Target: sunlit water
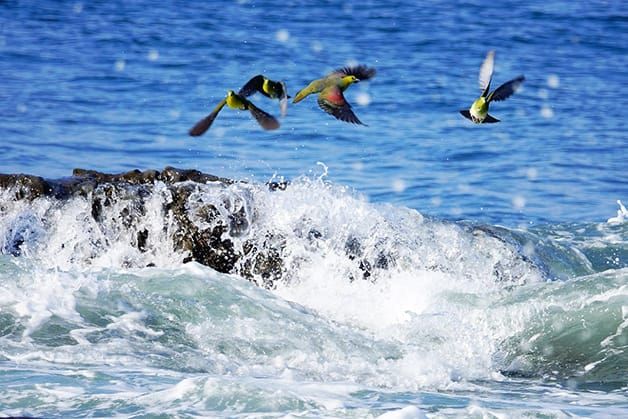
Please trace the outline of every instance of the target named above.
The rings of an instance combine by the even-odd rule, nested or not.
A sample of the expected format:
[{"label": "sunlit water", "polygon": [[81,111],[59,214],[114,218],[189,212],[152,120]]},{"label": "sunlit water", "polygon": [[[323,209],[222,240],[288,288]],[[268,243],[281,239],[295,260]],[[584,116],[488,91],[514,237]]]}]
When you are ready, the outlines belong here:
[{"label": "sunlit water", "polygon": [[[195,263],[182,265],[166,234],[141,254],[124,240],[127,231],[94,229],[85,200],[14,202],[10,193],[0,195],[0,415],[75,416],[386,417],[390,418],[532,416],[622,417],[628,414],[628,218],[616,201],[628,201],[625,85],[628,81],[628,6],[622,2],[471,2],[362,2],[358,3],[220,2],[162,4],[141,2],[5,2],[0,4],[0,173],[26,172],[53,178],[68,176],[74,166],[113,172],[171,165],[252,181],[222,190],[215,184],[199,189],[199,196],[214,204],[223,195],[254,208],[247,236],[263,241],[269,231],[284,238],[286,275],[274,290],[265,290],[237,276],[221,274]],[[351,87],[346,96],[367,128],[340,123],[319,110],[313,97],[289,108],[279,131],[263,132],[247,114],[224,110],[206,136],[192,140],[185,132],[223,97],[259,72],[286,81],[291,95],[319,75],[350,63],[367,63],[379,70],[374,80]],[[490,110],[502,123],[475,127],[457,113],[476,98],[478,68],[489,48],[496,49],[495,84],[525,73],[524,89]],[[382,268],[367,279],[345,247],[356,239],[360,254]],[[157,231],[166,224],[158,185],[145,221]],[[262,184],[275,176],[293,181],[287,191],[271,193]],[[258,96],[253,101],[278,116],[278,103]],[[19,258],[12,249],[18,238],[23,244]]]}]

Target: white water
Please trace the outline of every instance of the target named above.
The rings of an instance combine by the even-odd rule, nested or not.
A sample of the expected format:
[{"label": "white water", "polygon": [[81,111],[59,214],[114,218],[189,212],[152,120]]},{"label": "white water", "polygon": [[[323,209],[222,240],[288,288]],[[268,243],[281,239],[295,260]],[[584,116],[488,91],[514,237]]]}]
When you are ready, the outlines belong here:
[{"label": "white water", "polygon": [[[16,233],[23,237],[22,257],[0,256],[0,385],[6,386],[0,397],[1,412],[50,416],[97,414],[112,416],[143,412],[149,414],[272,416],[296,415],[358,417],[422,417],[434,405],[442,415],[497,416],[505,411],[588,414],[624,409],[626,377],[616,370],[626,364],[628,293],[626,269],[560,282],[546,282],[545,273],[519,254],[519,250],[506,239],[455,224],[426,218],[414,210],[374,205],[342,188],[317,180],[301,179],[282,192],[270,192],[256,185],[204,186],[190,199],[190,211],[201,202],[216,203],[226,218],[233,209],[245,207],[249,227],[233,239],[237,248],[246,237],[264,241],[270,232],[284,244],[285,278],[270,292],[236,276],[224,275],[195,263],[180,265],[181,255],[171,252],[170,217],[160,209],[169,192],[162,185],[147,201],[147,215],[128,231],[114,217],[127,204],[120,199],[107,213],[104,227],[91,219],[89,202],[77,198],[64,205],[43,198],[30,205],[5,199],[0,227],[2,248],[10,248]],[[625,382],[604,395],[579,388],[582,382]],[[141,253],[132,245],[135,229],[150,228],[148,251]],[[535,407],[519,402],[538,391],[550,393],[550,401]],[[372,275],[364,280],[359,259],[370,263]],[[564,254],[579,260],[587,256],[573,249]],[[524,382],[506,375],[514,372],[532,377]],[[347,255],[347,243],[352,243],[353,259]],[[583,348],[581,355],[565,348]],[[156,268],[141,268],[155,262]]]}]

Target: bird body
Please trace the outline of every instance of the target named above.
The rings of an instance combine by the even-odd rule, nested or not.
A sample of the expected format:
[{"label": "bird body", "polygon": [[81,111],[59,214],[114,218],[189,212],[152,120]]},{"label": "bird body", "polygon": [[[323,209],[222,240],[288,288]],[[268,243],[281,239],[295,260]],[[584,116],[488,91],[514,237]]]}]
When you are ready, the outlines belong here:
[{"label": "bird body", "polygon": [[346,100],[343,93],[349,86],[362,80],[367,80],[373,77],[376,73],[375,69],[362,65],[354,67],[346,67],[335,71],[322,78],[312,81],[304,88],[297,93],[292,103],[298,103],[308,96],[312,94],[318,93],[318,104],[321,109],[338,119],[347,122],[364,125],[353,112],[350,105]]},{"label": "bird body", "polygon": [[477,124],[484,123],[495,123],[500,121],[489,114],[488,115],[489,104],[494,101],[502,101],[506,99],[516,92],[525,79],[522,75],[503,84],[490,93],[490,88],[494,67],[494,51],[489,51],[480,69],[478,80],[482,93],[480,97],[474,101],[468,110],[461,110],[460,113],[466,118]]},{"label": "bird body", "polygon": [[229,108],[239,110],[248,110],[264,130],[273,130],[279,128],[279,122],[271,115],[258,108],[254,104],[244,97],[236,93],[232,90],[229,90],[225,98],[221,100],[209,115],[197,122],[189,132],[189,136],[199,136],[205,133],[210,128],[217,116],[224,107],[225,105]]},{"label": "bird body", "polygon": [[245,97],[250,96],[256,92],[260,93],[266,97],[272,99],[279,99],[281,115],[285,116],[287,112],[287,100],[290,96],[288,95],[286,86],[283,81],[273,81],[260,74],[250,79],[239,91],[238,95]]}]

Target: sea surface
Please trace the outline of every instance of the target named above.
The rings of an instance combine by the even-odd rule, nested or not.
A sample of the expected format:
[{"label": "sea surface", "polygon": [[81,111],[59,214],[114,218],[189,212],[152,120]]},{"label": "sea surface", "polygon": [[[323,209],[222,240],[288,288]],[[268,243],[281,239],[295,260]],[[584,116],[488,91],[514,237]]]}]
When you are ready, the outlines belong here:
[{"label": "sea surface", "polygon": [[[0,1],[0,173],[27,173],[54,179],[70,176],[76,167],[115,173],[135,169],[187,168],[248,182],[221,189],[212,184],[198,190],[203,202],[237,202],[252,208],[244,235],[262,240],[269,231],[281,235],[285,270],[283,279],[267,290],[234,274],[223,274],[196,263],[182,264],[168,236],[141,254],[129,246],[123,220],[111,210],[109,231],[93,227],[85,199],[16,201],[12,191],[0,191],[0,416],[73,417],[347,417],[364,418],[481,417],[628,417],[628,215],[618,201],[628,204],[628,94],[628,2],[620,1],[302,1]],[[291,96],[312,80],[338,68],[359,63],[377,68],[375,79],[352,86],[345,95],[366,127],[343,123],[320,111],[314,96],[289,107],[278,131],[263,131],[248,113],[224,109],[204,137],[190,138],[186,132],[224,97],[258,73],[285,82]],[[477,80],[480,65],[489,50],[496,50],[494,86],[524,73],[526,81],[515,95],[490,107],[499,124],[475,125],[460,115],[480,93]],[[364,280],[346,245],[360,242],[359,255],[379,261],[382,269]],[[279,103],[256,94],[251,100],[279,118]],[[157,210],[144,216],[157,231],[168,224],[167,216]],[[270,192],[265,182],[289,180],[286,191]],[[149,200],[159,209],[166,198],[157,185]]]}]

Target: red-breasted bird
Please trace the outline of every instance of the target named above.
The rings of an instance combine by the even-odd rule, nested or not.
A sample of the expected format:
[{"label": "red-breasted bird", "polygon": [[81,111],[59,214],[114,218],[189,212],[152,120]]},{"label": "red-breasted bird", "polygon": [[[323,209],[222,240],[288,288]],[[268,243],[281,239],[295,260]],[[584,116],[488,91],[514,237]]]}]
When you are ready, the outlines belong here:
[{"label": "red-breasted bird", "polygon": [[237,94],[233,90],[229,90],[226,97],[218,104],[210,114],[195,124],[193,128],[190,129],[189,134],[191,136],[199,136],[205,133],[210,127],[221,110],[226,105],[230,108],[240,110],[249,110],[252,115],[260,125],[260,126],[266,130],[273,130],[279,128],[280,125],[276,118],[269,114],[258,108],[251,102],[245,98]]},{"label": "red-breasted bird", "polygon": [[257,92],[258,92],[267,97],[273,99],[278,99],[280,103],[281,116],[285,116],[287,112],[287,105],[289,97],[285,83],[282,81],[273,81],[262,75],[256,75],[247,82],[240,90],[237,94],[243,97],[248,97]]},{"label": "red-breasted bird", "polygon": [[322,110],[340,120],[351,123],[365,125],[357,117],[352,110],[351,106],[346,100],[343,93],[350,85],[357,82],[370,79],[375,76],[376,70],[365,65],[360,65],[356,66],[349,66],[336,70],[324,77],[310,82],[308,86],[298,92],[294,98],[293,103],[298,103],[307,96],[314,93],[319,93],[318,98],[318,104]]},{"label": "red-breasted bird", "polygon": [[489,104],[494,101],[502,101],[506,99],[516,92],[525,79],[523,74],[503,84],[493,91],[489,93],[494,67],[494,51],[489,51],[481,67],[478,80],[482,93],[481,97],[474,101],[469,110],[461,110],[460,113],[466,118],[477,124],[484,123],[494,123],[501,121],[488,114]]}]

